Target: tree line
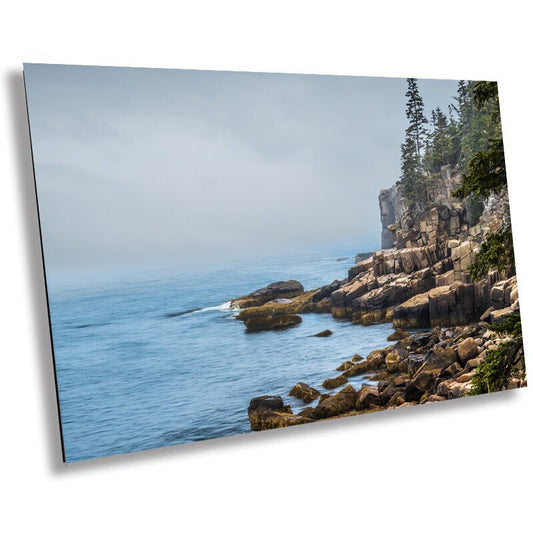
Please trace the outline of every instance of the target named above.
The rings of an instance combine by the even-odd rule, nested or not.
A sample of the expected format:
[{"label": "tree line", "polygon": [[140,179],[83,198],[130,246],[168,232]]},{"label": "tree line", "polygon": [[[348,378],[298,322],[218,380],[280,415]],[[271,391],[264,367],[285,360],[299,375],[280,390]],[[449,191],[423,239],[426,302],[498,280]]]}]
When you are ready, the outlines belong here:
[{"label": "tree line", "polygon": [[[411,208],[422,211],[430,202],[429,190],[439,177],[442,165],[452,165],[462,176],[461,185],[453,194],[456,198],[472,202],[481,202],[494,195],[499,195],[507,191],[507,183],[497,82],[482,81],[460,81],[454,101],[445,114],[439,107],[432,111],[430,121],[424,116],[424,104],[419,92],[416,78],[408,78],[406,114],[409,122],[401,149],[401,183]],[[472,395],[504,389],[513,375],[524,376],[524,357],[520,313],[509,314],[501,323],[488,327],[504,337],[498,348],[489,352],[486,359],[479,366],[473,379]],[[468,270],[473,281],[480,281],[492,270],[514,273],[515,263],[511,227],[506,205],[500,229],[486,235]]]}]

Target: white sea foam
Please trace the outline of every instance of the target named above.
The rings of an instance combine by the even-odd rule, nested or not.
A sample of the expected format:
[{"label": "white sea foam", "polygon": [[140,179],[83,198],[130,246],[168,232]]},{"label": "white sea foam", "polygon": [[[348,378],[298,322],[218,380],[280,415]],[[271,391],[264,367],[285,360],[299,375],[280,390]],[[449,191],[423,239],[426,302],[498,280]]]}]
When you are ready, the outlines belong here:
[{"label": "white sea foam", "polygon": [[211,311],[234,311],[234,309],[231,305],[231,301],[227,301],[217,306],[206,307],[195,311],[192,312],[194,313],[199,313]]}]

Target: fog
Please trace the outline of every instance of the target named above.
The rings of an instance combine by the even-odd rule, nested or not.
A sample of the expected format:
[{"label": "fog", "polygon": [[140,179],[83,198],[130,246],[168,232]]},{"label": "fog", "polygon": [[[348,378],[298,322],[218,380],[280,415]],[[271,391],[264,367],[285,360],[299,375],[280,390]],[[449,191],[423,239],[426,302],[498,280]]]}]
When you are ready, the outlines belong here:
[{"label": "fog", "polygon": [[[406,126],[405,109],[405,79],[101,67],[84,67],[28,64],[24,66],[45,259],[48,273],[58,275],[125,268],[191,265],[198,263],[223,263],[228,260],[333,249],[338,244],[353,245],[353,250],[376,249],[380,244],[378,192],[399,179],[400,147]],[[420,80],[420,88],[428,114],[436,105],[446,109],[456,92],[456,81]]]}]

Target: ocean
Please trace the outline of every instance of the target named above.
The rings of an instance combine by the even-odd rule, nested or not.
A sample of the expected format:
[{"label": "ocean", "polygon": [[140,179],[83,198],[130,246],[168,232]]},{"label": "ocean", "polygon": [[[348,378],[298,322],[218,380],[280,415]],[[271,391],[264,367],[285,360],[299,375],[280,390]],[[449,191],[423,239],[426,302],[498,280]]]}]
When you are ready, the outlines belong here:
[{"label": "ocean", "polygon": [[[302,314],[302,324],[284,330],[248,333],[229,306],[228,301],[276,281],[296,279],[308,290],[345,278],[354,256],[341,249],[339,253],[264,260],[220,268],[205,268],[193,272],[145,274],[126,281],[110,281],[50,289],[49,296],[64,447],[67,462],[156,448],[250,432],[247,409],[251,398],[261,395],[281,395],[297,413],[305,405],[287,394],[299,380],[319,389],[323,379],[337,375],[336,367],[357,353],[364,356],[374,349],[385,347],[392,325],[383,324],[366,327],[335,319],[329,314]],[[312,336],[325,329],[333,330],[333,336],[321,339]],[[349,381],[357,388],[363,378],[355,377]]]}]

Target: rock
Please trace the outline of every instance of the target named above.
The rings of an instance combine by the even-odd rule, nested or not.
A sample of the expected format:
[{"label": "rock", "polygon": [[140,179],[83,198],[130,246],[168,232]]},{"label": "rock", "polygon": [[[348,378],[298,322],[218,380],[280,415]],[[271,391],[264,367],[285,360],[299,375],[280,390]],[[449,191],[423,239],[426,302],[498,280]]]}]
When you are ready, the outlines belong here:
[{"label": "rock", "polygon": [[379,406],[380,402],[380,396],[377,387],[373,386],[369,386],[365,385],[361,389],[358,395],[356,405],[356,410],[361,410]]},{"label": "rock", "polygon": [[312,336],[317,337],[327,337],[331,336],[333,332],[331,330],[327,329],[326,329]]},{"label": "rock", "polygon": [[510,315],[515,314],[515,310],[513,309],[509,306],[502,309],[492,311],[490,314],[490,322],[493,324],[497,324],[503,320],[506,317]]},{"label": "rock", "polygon": [[435,394],[433,395],[428,396],[426,403],[431,403],[438,402],[446,400],[446,398]]},{"label": "rock", "polygon": [[335,369],[338,371],[343,372],[354,366],[354,365],[355,364],[350,361],[345,361],[347,362],[343,362],[340,366]]},{"label": "rock", "polygon": [[428,293],[425,293],[416,295],[394,309],[393,322],[393,326],[396,328],[419,328],[428,327],[430,322],[429,319]]},{"label": "rock", "polygon": [[331,395],[326,393],[322,393],[320,396],[318,403],[319,404],[323,402],[325,400],[331,397]]},{"label": "rock", "polygon": [[413,377],[416,373],[421,367],[424,363],[424,358],[421,356],[419,356],[412,354],[407,357],[407,372],[410,377]]},{"label": "rock", "polygon": [[410,336],[409,332],[403,330],[398,328],[396,328],[394,332],[390,335],[387,337],[387,341],[394,341],[402,339]]},{"label": "rock", "polygon": [[479,365],[482,361],[481,357],[478,356],[478,357],[468,360],[465,367],[465,371],[468,372],[478,367]]},{"label": "rock", "polygon": [[483,322],[487,322],[490,321],[490,317],[492,312],[494,311],[494,307],[492,306],[491,306],[481,315],[479,320]]},{"label": "rock", "polygon": [[341,414],[345,413],[354,409],[357,401],[357,393],[351,385],[348,385],[334,395],[323,400],[314,410],[314,417],[317,419],[329,418]]},{"label": "rock", "polygon": [[465,373],[458,377],[455,377],[455,381],[458,383],[463,383],[470,382],[474,374],[473,372],[469,373]]},{"label": "rock", "polygon": [[252,399],[248,409],[248,413],[251,429],[257,431],[302,424],[313,421],[309,418],[293,414],[290,406],[284,406],[281,396],[260,396]]},{"label": "rock", "polygon": [[280,315],[270,315],[259,317],[251,318],[244,321],[247,331],[252,332],[256,332],[288,327],[302,323],[302,319],[300,316],[293,314],[282,314]]},{"label": "rock", "polygon": [[295,415],[291,413],[262,410],[263,411],[249,411],[248,413],[251,429],[254,431],[259,431],[303,424],[314,421],[310,418],[299,415]]},{"label": "rock", "polygon": [[353,363],[358,362],[363,360],[363,358],[362,356],[358,354],[354,354],[351,360]]},{"label": "rock", "polygon": [[416,386],[413,382],[410,382],[407,386],[405,391],[404,398],[406,402],[419,402],[424,392],[417,387]]},{"label": "rock", "polygon": [[313,297],[313,302],[318,302],[326,298],[330,297],[332,293],[339,289],[341,285],[341,281],[335,280],[333,282],[327,285],[320,288]]},{"label": "rock", "polygon": [[405,401],[404,397],[404,393],[400,391],[397,391],[391,398],[388,403],[389,408],[390,407],[396,407],[402,405]]},{"label": "rock", "polygon": [[385,359],[385,363],[387,370],[388,371],[392,373],[396,372],[399,370],[399,366],[400,358],[399,354],[394,352],[389,352],[391,353],[388,353]]},{"label": "rock", "polygon": [[302,284],[295,280],[289,280],[272,283],[265,287],[257,290],[245,296],[232,300],[232,304],[238,305],[238,307],[243,308],[263,305],[263,304],[272,300],[283,298],[285,299],[300,295],[304,292]]},{"label": "rock", "polygon": [[456,353],[454,348],[450,346],[439,346],[437,344],[429,354],[423,366],[425,370],[440,370],[445,368],[457,361]]},{"label": "rock", "polygon": [[365,360],[358,363],[356,363],[350,368],[343,373],[344,376],[348,378],[363,374],[371,371],[372,369],[367,361]]},{"label": "rock", "polygon": [[460,361],[464,366],[468,360],[473,358],[477,356],[479,351],[479,347],[475,341],[472,337],[468,337],[458,344],[457,349],[457,353]]},{"label": "rock", "polygon": [[439,378],[442,378],[447,379],[456,375],[463,371],[463,369],[459,363],[455,362],[454,362],[439,373]]},{"label": "rock", "polygon": [[384,350],[374,350],[367,356],[366,360],[368,364],[370,369],[375,370],[379,369],[385,362],[385,354]]},{"label": "rock", "polygon": [[322,384],[322,388],[323,387],[327,389],[333,389],[345,384],[349,380],[347,380],[346,376],[342,374],[334,378],[329,378],[325,380]]},{"label": "rock", "polygon": [[256,397],[251,400],[249,406],[249,410],[271,410],[280,411],[284,409],[288,409],[288,412],[291,412],[289,406],[285,406],[283,400],[280,396],[270,396],[266,395],[264,396]]},{"label": "rock", "polygon": [[414,378],[412,382],[418,389],[422,391],[427,392],[431,391],[434,385],[436,380],[436,376],[433,372],[425,371],[419,371]]},{"label": "rock", "polygon": [[317,399],[320,395],[319,391],[302,382],[299,382],[293,387],[289,393],[289,395],[301,399],[305,403],[309,403]]}]

